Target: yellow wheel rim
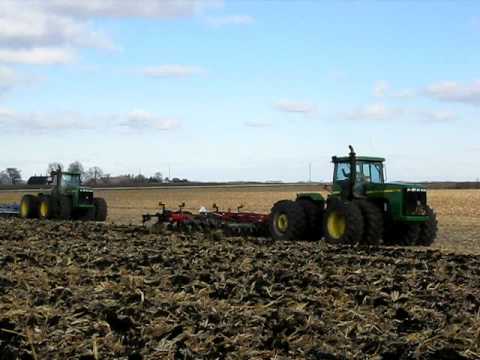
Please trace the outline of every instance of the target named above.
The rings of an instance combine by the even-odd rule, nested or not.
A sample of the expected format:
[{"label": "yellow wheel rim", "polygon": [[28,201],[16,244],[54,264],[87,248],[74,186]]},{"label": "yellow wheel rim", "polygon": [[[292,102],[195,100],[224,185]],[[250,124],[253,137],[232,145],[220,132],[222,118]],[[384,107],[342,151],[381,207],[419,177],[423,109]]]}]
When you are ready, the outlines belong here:
[{"label": "yellow wheel rim", "polygon": [[281,232],[285,232],[288,228],[288,218],[286,214],[281,214],[277,217],[276,221],[276,225],[277,229]]},{"label": "yellow wheel rim", "polygon": [[20,214],[22,218],[27,218],[29,210],[28,205],[26,201],[23,201],[21,204],[20,210]]},{"label": "yellow wheel rim", "polygon": [[346,220],[344,215],[337,213],[339,212],[334,212],[329,215],[329,216],[327,220],[327,229],[330,236],[335,239],[339,239],[344,235],[346,228]]},{"label": "yellow wheel rim", "polygon": [[48,202],[43,200],[40,206],[40,214],[42,218],[46,218],[48,217],[48,213],[49,209],[48,206]]}]

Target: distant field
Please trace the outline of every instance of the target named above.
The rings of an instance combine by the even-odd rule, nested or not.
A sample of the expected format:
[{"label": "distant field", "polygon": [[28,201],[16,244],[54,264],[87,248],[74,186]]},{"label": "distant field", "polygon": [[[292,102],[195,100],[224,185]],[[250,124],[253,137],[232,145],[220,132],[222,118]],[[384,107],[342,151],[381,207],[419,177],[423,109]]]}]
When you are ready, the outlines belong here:
[{"label": "distant field", "polygon": [[[257,188],[246,187],[226,188],[209,188],[187,189],[177,188],[173,189],[109,190],[97,191],[97,195],[105,198],[109,205],[109,221],[122,224],[137,223],[141,222],[141,214],[145,212],[153,212],[157,207],[159,201],[166,203],[168,207],[175,208],[180,202],[185,202],[187,210],[196,211],[202,206],[210,208],[214,202],[222,209],[235,208],[241,204],[245,205],[244,209],[261,212],[269,212],[273,203],[278,200],[288,198],[294,198],[297,192],[322,192],[326,194],[320,186],[273,186]],[[437,212],[440,226],[439,237],[434,247],[449,251],[480,254],[480,190],[430,190],[429,195],[429,202]],[[11,202],[18,202],[23,194],[22,193],[0,192],[0,203]]]}]

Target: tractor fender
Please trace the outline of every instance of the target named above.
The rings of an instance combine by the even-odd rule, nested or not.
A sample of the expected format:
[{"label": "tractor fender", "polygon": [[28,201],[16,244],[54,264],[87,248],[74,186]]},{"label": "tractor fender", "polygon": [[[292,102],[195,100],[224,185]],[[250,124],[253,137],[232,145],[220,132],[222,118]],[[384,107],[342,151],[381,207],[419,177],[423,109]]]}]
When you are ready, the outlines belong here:
[{"label": "tractor fender", "polygon": [[326,201],[325,202],[325,198],[319,193],[301,193],[297,194],[296,200],[300,200],[303,199],[311,201],[319,206],[323,209]]}]

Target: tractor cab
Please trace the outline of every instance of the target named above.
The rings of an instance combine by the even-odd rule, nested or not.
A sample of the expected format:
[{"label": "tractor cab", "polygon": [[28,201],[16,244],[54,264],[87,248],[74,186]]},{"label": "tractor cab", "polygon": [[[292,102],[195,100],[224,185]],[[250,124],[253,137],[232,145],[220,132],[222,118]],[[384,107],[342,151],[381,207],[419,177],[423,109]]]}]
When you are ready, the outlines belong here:
[{"label": "tractor cab", "polygon": [[333,192],[341,195],[342,198],[350,200],[354,198],[362,197],[366,195],[367,190],[383,185],[385,181],[384,176],[384,168],[383,164],[385,160],[384,158],[359,156],[357,157],[351,146],[349,156],[345,157],[332,156],[332,162],[334,163]]},{"label": "tractor cab", "polygon": [[81,185],[81,175],[78,173],[63,173],[58,177],[59,181],[60,179],[59,186],[66,188],[79,188]]},{"label": "tractor cab", "polygon": [[355,158],[353,162],[351,157],[339,157],[333,156],[332,161],[334,164],[333,191],[343,193],[347,198],[354,197],[363,196],[369,187],[370,188],[375,185],[381,185],[385,183],[384,172],[384,158],[370,157],[364,157],[360,156]]}]

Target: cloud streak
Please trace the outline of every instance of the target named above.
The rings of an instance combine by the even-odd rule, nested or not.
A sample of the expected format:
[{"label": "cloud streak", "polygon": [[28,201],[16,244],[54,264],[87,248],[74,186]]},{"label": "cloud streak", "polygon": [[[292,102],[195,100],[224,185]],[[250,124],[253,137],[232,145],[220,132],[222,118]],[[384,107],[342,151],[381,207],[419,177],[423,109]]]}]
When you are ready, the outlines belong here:
[{"label": "cloud streak", "polygon": [[164,131],[173,130],[180,127],[180,122],[176,119],[160,117],[143,110],[138,110],[132,111],[126,114],[116,114],[108,116],[85,116],[79,113],[75,112],[43,113],[22,113],[6,108],[0,108],[0,130],[7,132],[29,132],[52,133],[69,131],[90,130],[115,131],[116,129],[120,130],[137,131],[155,130]]},{"label": "cloud streak", "polygon": [[442,81],[444,82],[435,83],[430,85],[424,89],[423,94],[428,97],[443,102],[448,102],[461,103],[476,106],[480,106],[480,81],[475,81],[470,84],[463,84],[452,81]]},{"label": "cloud streak", "polygon": [[203,68],[196,66],[190,66],[175,64],[169,64],[167,65],[163,65],[152,67],[148,67],[143,70],[143,74],[148,77],[159,78],[164,78],[171,77],[182,78],[205,74],[206,72]]},{"label": "cloud streak", "polygon": [[120,125],[124,126],[130,129],[138,130],[153,129],[165,131],[177,129],[180,125],[180,123],[177,119],[159,117],[148,112],[143,110],[134,110],[127,114],[126,121],[122,122]]},{"label": "cloud streak", "polygon": [[283,100],[277,102],[273,105],[275,109],[282,112],[291,113],[295,113],[299,114],[308,115],[313,114],[316,110],[315,105],[305,102],[293,101]]},{"label": "cloud streak", "polygon": [[254,17],[246,15],[225,15],[227,16],[209,17],[205,20],[208,24],[214,27],[221,27],[231,25],[235,25],[240,26],[253,24],[255,21]]},{"label": "cloud streak", "polygon": [[262,128],[271,127],[272,125],[272,124],[268,122],[254,121],[245,121],[244,124],[246,127],[257,128]]}]

